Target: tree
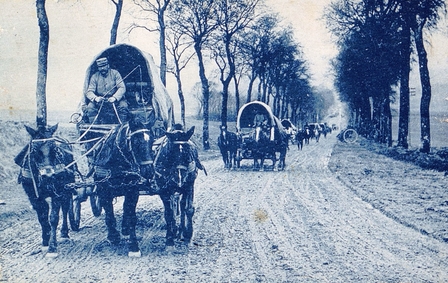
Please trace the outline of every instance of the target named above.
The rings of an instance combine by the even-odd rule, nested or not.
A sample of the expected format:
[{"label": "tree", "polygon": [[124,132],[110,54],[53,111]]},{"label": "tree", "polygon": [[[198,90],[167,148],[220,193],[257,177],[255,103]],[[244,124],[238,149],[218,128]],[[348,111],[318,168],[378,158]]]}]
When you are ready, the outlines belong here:
[{"label": "tree", "polygon": [[113,23],[112,25],[111,32],[110,45],[112,45],[116,44],[117,34],[117,32],[121,15],[121,13],[123,5],[123,0],[117,0],[119,1],[111,0],[111,2],[115,5],[116,9],[116,10]]},{"label": "tree", "polygon": [[[403,58],[403,48],[406,44],[400,46],[399,30],[403,27],[399,16],[397,3],[393,1],[381,0],[370,0],[356,1],[342,0],[331,5],[331,12],[327,16],[332,32],[340,37],[338,43],[340,51],[335,63],[336,75],[336,86],[341,94],[341,98],[346,101],[354,114],[350,123],[357,126],[360,132],[365,135],[369,135],[373,127],[380,130],[383,141],[391,145],[391,124],[390,101],[393,86],[401,79],[403,88],[403,79],[409,73],[403,72],[403,61],[399,59],[397,65],[395,58]],[[373,107],[370,106],[370,100],[373,100]],[[400,111],[405,110],[400,104]]]},{"label": "tree", "polygon": [[[249,80],[246,103],[252,101],[252,93],[253,85],[258,77],[262,82],[261,74],[264,74],[266,67],[266,60],[269,55],[269,42],[275,35],[275,31],[279,21],[277,15],[273,14],[268,14],[262,16],[250,25],[250,29],[241,36],[244,40],[240,41],[241,50],[243,55],[242,56],[246,58],[246,63],[250,69],[249,76]],[[258,100],[261,100],[261,95],[258,95]]]},{"label": "tree", "polygon": [[[150,32],[159,31],[159,40],[160,62],[160,76],[162,83],[166,86],[167,59],[166,52],[166,31],[165,14],[167,11],[172,0],[155,0],[156,4],[152,4],[152,0],[134,0],[135,4],[140,7],[141,11],[138,12],[149,13],[156,16],[157,20],[157,28],[152,28],[148,25],[141,25],[134,23],[130,28],[131,32],[133,28],[142,28]],[[146,19],[144,16],[141,18]]]},{"label": "tree", "polygon": [[48,62],[48,58],[49,36],[50,36],[49,29],[49,23],[45,7],[45,0],[36,0],[37,15],[39,28],[40,28],[40,34],[38,54],[38,63],[37,86],[36,93],[37,111],[36,120],[37,126],[47,126],[47,116],[46,93],[47,70]]},{"label": "tree", "polygon": [[194,49],[198,60],[199,70],[199,75],[202,85],[203,105],[203,146],[204,150],[210,149],[209,138],[209,104],[210,92],[208,79],[205,70],[203,49],[205,44],[211,35],[218,27],[218,22],[216,16],[217,12],[216,1],[212,0],[175,0],[170,7],[170,22],[174,28],[178,29],[192,40]]},{"label": "tree", "polygon": [[[260,0],[217,0],[218,28],[219,32],[215,40],[216,49],[214,58],[221,72],[220,80],[223,87],[222,93],[221,116],[221,121],[222,125],[227,125],[227,116],[229,89],[230,82],[235,77],[235,54],[237,51],[238,45],[235,41],[235,35],[243,31],[255,18],[255,9]],[[223,46],[219,46],[221,42]]]},{"label": "tree", "polygon": [[411,11],[409,4],[410,2],[406,0],[400,0],[401,2],[399,13],[399,18],[401,19],[400,44],[400,56],[398,57],[400,62],[400,99],[399,116],[398,139],[397,145],[404,148],[408,148],[409,123],[410,115],[410,99],[409,86],[410,66],[411,62],[410,58],[411,54],[411,42],[410,23],[412,18]]},{"label": "tree", "polygon": [[167,33],[168,51],[173,57],[173,66],[166,69],[175,76],[177,82],[178,90],[178,94],[180,102],[181,112],[181,120],[184,127],[186,126],[185,121],[185,101],[183,93],[181,76],[181,72],[186,66],[190,60],[194,55],[186,53],[189,48],[193,42],[184,40],[184,35],[177,30],[173,29],[168,29],[171,31]]},{"label": "tree", "polygon": [[412,21],[411,26],[414,36],[418,57],[420,78],[422,90],[422,94],[420,107],[421,125],[421,144],[422,142],[421,152],[430,153],[430,143],[431,139],[430,130],[430,115],[431,87],[430,76],[428,66],[428,62],[427,53],[424,46],[423,31],[425,27],[431,29],[435,27],[439,19],[439,10],[442,9],[446,13],[445,1],[441,0],[422,0],[418,1],[412,2],[415,6],[412,8],[415,12],[415,16]]}]

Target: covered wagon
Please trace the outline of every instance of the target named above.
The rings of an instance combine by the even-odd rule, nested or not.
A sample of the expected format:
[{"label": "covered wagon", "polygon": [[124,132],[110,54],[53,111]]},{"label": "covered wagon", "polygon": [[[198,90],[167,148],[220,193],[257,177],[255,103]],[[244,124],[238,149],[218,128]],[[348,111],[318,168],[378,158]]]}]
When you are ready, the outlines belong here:
[{"label": "covered wagon", "polygon": [[[138,117],[150,127],[168,129],[174,122],[173,103],[165,87],[162,83],[160,79],[158,70],[151,55],[134,46],[126,44],[117,44],[108,47],[93,58],[86,71],[85,80],[83,90],[83,97],[77,111],[78,121],[83,121],[79,118],[83,115],[82,111],[86,106],[88,102],[85,97],[89,84],[90,79],[95,72],[99,69],[95,63],[98,58],[107,58],[111,69],[117,70],[120,74],[125,84],[126,88],[125,97],[128,103],[129,110],[132,115]],[[99,128],[104,128],[108,126],[100,126]],[[81,125],[81,129],[86,126]]]},{"label": "covered wagon", "polygon": [[[79,218],[80,202],[84,201],[86,196],[90,196],[93,213],[98,216],[102,211],[96,193],[97,181],[93,182],[88,180],[101,174],[104,163],[110,158],[110,146],[114,144],[109,141],[118,141],[121,134],[128,139],[127,144],[131,146],[129,132],[130,126],[124,121],[117,120],[97,119],[91,121],[87,119],[84,110],[89,102],[85,96],[88,89],[91,77],[98,71],[97,60],[101,58],[106,58],[110,68],[119,72],[126,89],[124,96],[127,102],[131,120],[143,125],[144,129],[134,132],[142,132],[151,131],[154,139],[162,136],[174,123],[173,103],[165,87],[161,81],[158,70],[151,55],[134,46],[126,44],[117,44],[108,47],[96,55],[87,67],[83,90],[83,96],[76,112],[72,115],[71,122],[76,123],[79,135],[75,143],[83,145],[82,155],[77,161],[85,159],[89,169],[86,179],[71,185],[79,191],[84,190],[79,195],[74,204],[78,220]],[[116,86],[106,86],[112,88]]]},{"label": "covered wagon", "polygon": [[[254,159],[254,165],[256,167],[257,159],[261,159],[262,165],[265,158],[273,160],[274,165],[277,160],[276,153],[279,152],[284,153],[284,143],[288,136],[281,122],[273,113],[270,106],[260,101],[254,101],[246,104],[241,107],[238,112],[236,127],[240,142],[236,158],[238,167],[242,159]],[[265,138],[263,139],[258,137],[257,129],[260,129],[260,134]],[[282,159],[283,155],[279,158]]]}]

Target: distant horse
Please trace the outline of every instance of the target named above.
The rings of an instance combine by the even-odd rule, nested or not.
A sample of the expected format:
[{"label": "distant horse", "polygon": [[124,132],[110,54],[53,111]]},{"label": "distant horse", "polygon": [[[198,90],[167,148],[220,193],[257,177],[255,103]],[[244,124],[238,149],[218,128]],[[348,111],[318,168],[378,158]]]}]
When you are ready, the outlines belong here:
[{"label": "distant horse", "polygon": [[105,137],[104,144],[96,153],[93,159],[94,173],[94,179],[97,186],[97,190],[99,201],[105,212],[105,221],[108,231],[108,240],[113,244],[118,244],[120,241],[120,234],[116,228],[116,220],[114,215],[113,198],[124,195],[122,227],[121,232],[123,236],[129,236],[129,245],[128,256],[133,257],[137,257],[141,256],[140,250],[138,245],[135,228],[137,220],[136,213],[136,206],[138,201],[140,188],[148,188],[150,185],[149,180],[153,179],[154,173],[153,162],[154,158],[152,148],[153,139],[151,130],[146,128],[144,124],[132,120],[119,126]]},{"label": "distant horse", "polygon": [[[286,166],[285,162],[287,149],[288,149],[289,138],[287,134],[280,132],[278,128],[272,127],[265,129],[261,127],[256,127],[254,134],[254,140],[255,142],[253,148],[254,165],[254,169],[259,168],[260,172],[264,170],[264,159],[271,159],[273,163],[273,170],[276,171],[279,169],[284,170]],[[277,160],[276,153],[279,153],[278,165]],[[271,131],[273,135],[273,139],[271,139]],[[260,160],[260,163],[257,161]]]},{"label": "distant horse", "polygon": [[312,136],[311,130],[307,127],[305,127],[304,132],[304,140],[305,144],[309,144],[309,141]]},{"label": "distant horse", "polygon": [[321,135],[321,131],[320,129],[316,127],[315,129],[314,127],[313,134],[316,142],[320,142],[319,141]]},{"label": "distant horse", "polygon": [[[18,180],[22,185],[37,216],[42,229],[42,244],[45,249],[48,248],[47,257],[55,257],[58,255],[57,250],[57,242],[56,235],[59,222],[59,214],[62,209],[62,217],[61,238],[69,238],[67,217],[72,199],[72,192],[65,189],[65,185],[75,181],[75,172],[79,173],[75,164],[66,169],[67,165],[72,164],[73,158],[71,147],[66,140],[53,136],[58,126],[57,124],[51,127],[40,127],[36,130],[26,126],[24,126],[32,138],[30,142],[14,159],[15,163],[21,167],[20,174]],[[51,199],[51,205],[46,201],[47,197]],[[71,226],[73,230],[77,230],[78,227]]]},{"label": "distant horse", "polygon": [[[190,128],[187,132],[184,132],[180,124],[175,124],[172,131],[166,132],[166,138],[156,150],[154,166],[155,170],[155,180],[159,190],[159,194],[164,206],[164,214],[167,227],[166,238],[166,246],[173,246],[175,238],[181,239],[184,243],[189,244],[191,240],[193,232],[193,217],[195,210],[193,203],[194,191],[194,184],[198,173],[198,169],[205,170],[199,160],[197,148],[190,139],[194,132],[194,127]],[[175,212],[178,202],[179,196],[181,196],[180,205],[180,226],[177,227],[175,216]]]},{"label": "distant horse", "polygon": [[302,150],[303,148],[305,137],[306,135],[304,130],[301,129],[297,131],[295,138],[297,143],[298,149],[298,150]]},{"label": "distant horse", "polygon": [[227,127],[224,125],[220,127],[220,134],[218,138],[218,143],[224,164],[225,169],[231,169],[232,167],[237,165],[235,158],[237,153],[238,145],[238,137],[236,133],[227,130]]},{"label": "distant horse", "polygon": [[[289,148],[289,144],[290,136],[286,133],[281,131],[277,128],[274,128],[274,136],[275,134],[274,143],[275,152],[280,154],[279,155],[278,164],[278,169],[281,170],[285,170],[286,166],[286,157],[287,151]],[[276,170],[276,168],[273,169]]]}]

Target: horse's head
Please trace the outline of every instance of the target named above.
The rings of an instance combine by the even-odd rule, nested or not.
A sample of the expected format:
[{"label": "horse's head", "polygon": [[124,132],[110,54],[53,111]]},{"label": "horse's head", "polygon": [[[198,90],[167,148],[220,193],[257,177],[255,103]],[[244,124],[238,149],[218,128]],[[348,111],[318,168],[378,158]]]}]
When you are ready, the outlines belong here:
[{"label": "horse's head", "polygon": [[189,141],[194,132],[194,127],[191,127],[188,131],[184,132],[181,128],[175,125],[174,130],[166,133],[167,141],[162,147],[156,159],[156,170],[159,175],[159,183],[161,179],[165,183],[160,185],[167,186],[169,182],[173,183],[177,187],[183,187],[186,182],[190,180],[189,178],[192,174],[197,172],[197,166],[195,158],[197,154],[194,144]]},{"label": "horse's head", "polygon": [[225,125],[221,125],[220,128],[220,133],[222,136],[226,134],[227,130],[227,126]]},{"label": "horse's head", "polygon": [[142,123],[130,122],[129,125],[129,130],[127,136],[126,136],[129,153],[131,154],[134,163],[139,167],[140,173],[144,178],[148,179],[152,179],[154,175],[154,170],[153,165],[154,157],[152,147],[154,140],[151,130]]},{"label": "horse's head", "polygon": [[64,157],[64,153],[58,147],[57,143],[62,141],[58,138],[52,136],[57,129],[58,125],[50,127],[40,127],[36,130],[25,125],[27,131],[32,138],[30,142],[28,160],[29,164],[34,174],[38,174],[40,179],[53,177],[53,175],[60,173],[65,170]]}]

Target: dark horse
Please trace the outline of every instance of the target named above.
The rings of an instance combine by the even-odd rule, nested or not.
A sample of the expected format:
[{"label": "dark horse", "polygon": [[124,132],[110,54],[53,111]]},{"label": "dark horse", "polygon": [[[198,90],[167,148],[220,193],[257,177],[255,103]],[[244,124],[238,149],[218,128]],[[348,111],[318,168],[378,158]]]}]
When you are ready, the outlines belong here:
[{"label": "dark horse", "polygon": [[131,121],[119,126],[105,137],[104,144],[96,153],[93,159],[94,173],[94,179],[97,186],[97,190],[99,201],[105,212],[105,220],[108,230],[108,239],[111,243],[117,245],[120,241],[120,234],[117,230],[113,204],[113,199],[119,196],[124,196],[123,213],[121,232],[123,236],[129,236],[128,256],[133,257],[139,257],[141,254],[138,244],[135,229],[137,220],[136,213],[136,206],[138,201],[140,187],[147,189],[150,185],[149,181],[154,177],[152,145],[153,141],[151,130],[147,129],[143,123],[139,123]]},{"label": "dark horse", "polygon": [[218,146],[220,150],[224,164],[225,169],[230,169],[234,166],[236,166],[236,162],[235,158],[237,153],[238,145],[238,138],[236,133],[227,130],[227,126],[223,125],[220,128],[220,134],[218,138]]},{"label": "dark horse", "polygon": [[[191,240],[193,232],[193,217],[195,209],[193,205],[194,191],[194,183],[198,173],[198,169],[205,170],[199,160],[197,148],[190,139],[194,132],[194,127],[190,128],[187,132],[184,132],[181,125],[175,124],[172,131],[166,133],[166,137],[156,151],[154,166],[155,170],[155,179],[159,190],[159,194],[164,206],[164,215],[167,227],[166,238],[166,246],[173,246],[176,236],[187,244],[189,244]],[[175,216],[175,209],[178,203],[179,195],[181,195],[180,206],[180,226],[177,227]]]},{"label": "dark horse", "polygon": [[[42,244],[44,249],[48,248],[47,257],[57,257],[57,242],[56,235],[59,222],[59,214],[62,209],[62,217],[61,238],[69,238],[67,217],[72,199],[72,192],[65,189],[65,184],[75,182],[75,172],[80,173],[73,161],[73,157],[71,147],[67,141],[53,135],[56,130],[58,125],[50,127],[40,127],[36,130],[25,125],[27,131],[31,136],[31,141],[17,156],[14,160],[21,168],[18,180],[22,185],[37,216],[42,229]],[[47,203],[47,199],[51,199],[51,203]],[[77,230],[77,227],[72,227],[73,230]],[[68,168],[68,164],[73,164]]]},{"label": "dark horse", "polygon": [[297,143],[298,150],[302,150],[303,149],[304,141],[306,137],[306,135],[305,130],[299,129],[296,134],[295,138]]},{"label": "dark horse", "polygon": [[[264,159],[271,159],[273,163],[273,171],[284,170],[286,166],[286,155],[288,147],[289,140],[289,136],[285,133],[280,131],[277,127],[271,127],[264,129],[260,126],[255,128],[254,137],[254,141],[255,141],[253,150],[254,164],[254,168],[256,170],[258,166],[260,171],[264,171]],[[279,153],[278,165],[277,160],[276,153]],[[258,160],[260,160],[260,164],[258,164]]]}]

